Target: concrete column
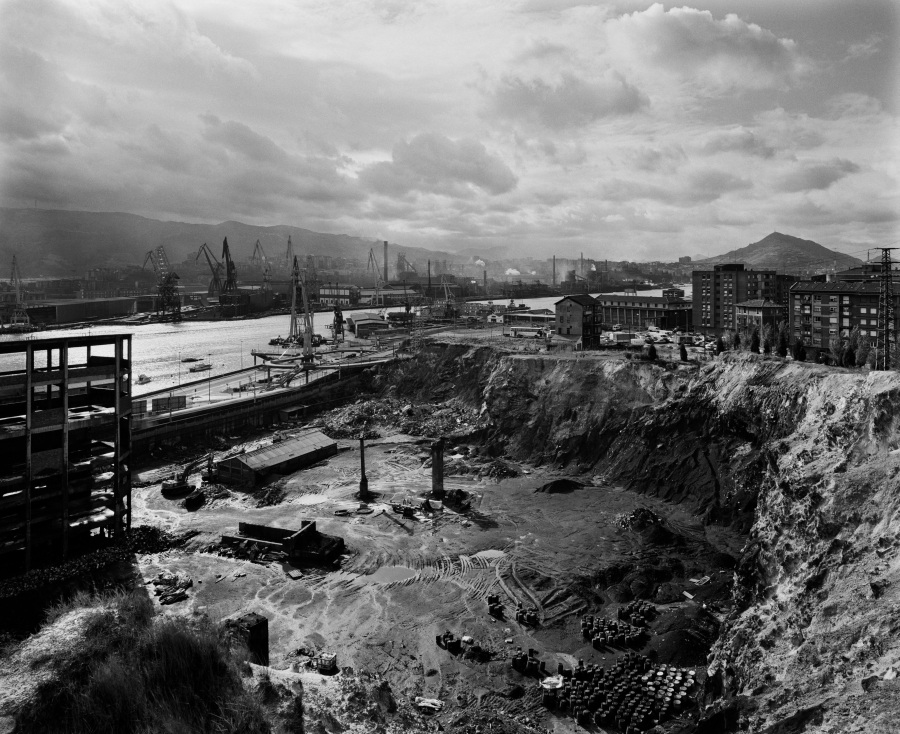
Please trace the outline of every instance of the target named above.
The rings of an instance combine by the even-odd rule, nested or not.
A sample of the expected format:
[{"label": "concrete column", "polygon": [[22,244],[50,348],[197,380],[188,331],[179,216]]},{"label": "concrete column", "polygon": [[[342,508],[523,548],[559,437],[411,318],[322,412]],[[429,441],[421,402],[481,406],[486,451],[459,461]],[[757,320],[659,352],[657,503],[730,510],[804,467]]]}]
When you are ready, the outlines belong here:
[{"label": "concrete column", "polygon": [[432,496],[436,499],[443,499],[444,495],[443,457],[444,447],[444,441],[442,437],[431,445],[432,471]]}]

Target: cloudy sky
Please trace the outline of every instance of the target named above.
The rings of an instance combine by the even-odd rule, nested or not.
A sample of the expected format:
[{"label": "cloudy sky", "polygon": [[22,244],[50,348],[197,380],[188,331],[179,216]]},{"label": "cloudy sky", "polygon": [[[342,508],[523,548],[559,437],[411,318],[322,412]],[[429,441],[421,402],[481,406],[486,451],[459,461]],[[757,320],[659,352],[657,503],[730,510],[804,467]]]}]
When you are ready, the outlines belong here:
[{"label": "cloudy sky", "polygon": [[898,3],[893,0],[809,0],[662,4],[552,0],[0,0],[0,205],[134,212],[156,218],[210,223],[232,219],[258,224],[286,224],[434,248],[481,250],[502,245],[519,254],[648,259],[723,253],[779,230],[849,253],[899,240]]}]

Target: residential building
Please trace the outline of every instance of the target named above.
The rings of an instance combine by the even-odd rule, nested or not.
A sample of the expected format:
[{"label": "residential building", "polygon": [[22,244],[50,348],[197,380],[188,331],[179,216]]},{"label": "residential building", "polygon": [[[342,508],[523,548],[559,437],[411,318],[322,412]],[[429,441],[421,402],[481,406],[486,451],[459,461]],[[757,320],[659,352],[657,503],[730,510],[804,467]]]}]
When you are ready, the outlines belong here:
[{"label": "residential building", "polygon": [[[882,268],[880,262],[867,262],[860,266],[841,271],[836,272],[827,276],[828,281],[841,281],[845,282],[864,281],[874,281],[878,282],[881,276]],[[892,279],[895,283],[900,281],[900,270],[893,270],[891,275]]]},{"label": "residential building", "polygon": [[[807,345],[815,349],[827,349],[832,337],[847,336],[853,328],[858,328],[862,334],[874,341],[877,336],[880,283],[871,281],[845,282],[841,281],[819,282],[796,282],[791,288],[791,326],[794,339],[802,338]],[[900,291],[894,294],[895,320],[900,314]],[[896,330],[896,324],[890,328]]]},{"label": "residential building", "polygon": [[745,269],[744,264],[717,264],[710,270],[696,270],[692,272],[693,295],[693,326],[695,330],[710,333],[734,330],[736,326],[735,305],[753,299],[771,300],[777,303],[785,299],[788,285],[795,276],[777,275],[774,270],[763,270],[757,271]]},{"label": "residential building", "polygon": [[736,325],[737,329],[757,329],[761,335],[764,326],[769,325],[773,330],[777,328],[778,323],[786,318],[787,309],[779,303],[764,299],[752,299],[735,305]]},{"label": "residential building", "polygon": [[556,331],[557,335],[574,336],[580,336],[584,344],[591,342],[595,335],[595,315],[596,299],[586,294],[570,294],[555,303],[555,311]]},{"label": "residential building", "polygon": [[596,299],[597,322],[601,328],[611,328],[619,324],[624,330],[641,330],[651,326],[667,330],[693,331],[693,313],[691,301],[678,297],[600,294]]}]

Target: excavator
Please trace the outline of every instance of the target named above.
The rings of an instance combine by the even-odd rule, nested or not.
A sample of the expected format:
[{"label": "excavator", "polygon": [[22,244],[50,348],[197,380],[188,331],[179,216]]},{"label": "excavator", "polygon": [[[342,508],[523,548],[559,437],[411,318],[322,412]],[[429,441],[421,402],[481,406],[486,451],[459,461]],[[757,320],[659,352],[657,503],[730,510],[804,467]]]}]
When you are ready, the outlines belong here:
[{"label": "excavator", "polygon": [[192,471],[196,469],[205,462],[207,463],[207,471],[203,475],[204,478],[208,478],[214,475],[213,454],[209,453],[208,455],[202,456],[187,464],[181,472],[174,473],[162,482],[161,493],[166,497],[177,497],[194,491],[194,487],[188,483],[188,479]]}]

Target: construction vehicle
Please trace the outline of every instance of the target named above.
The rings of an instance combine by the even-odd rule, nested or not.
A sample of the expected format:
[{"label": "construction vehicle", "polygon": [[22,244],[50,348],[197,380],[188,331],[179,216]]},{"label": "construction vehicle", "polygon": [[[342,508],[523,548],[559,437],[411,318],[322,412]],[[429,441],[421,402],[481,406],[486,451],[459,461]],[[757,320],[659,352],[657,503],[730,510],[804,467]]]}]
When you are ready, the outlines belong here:
[{"label": "construction vehicle", "polygon": [[207,476],[213,475],[213,456],[211,452],[209,455],[202,456],[186,465],[184,469],[179,473],[174,473],[162,481],[161,492],[165,497],[175,497],[183,495],[189,492],[193,492],[195,489],[192,485],[188,484],[188,478],[192,471],[205,462],[207,463]]},{"label": "construction vehicle", "polygon": [[148,261],[152,264],[157,280],[157,299],[156,308],[157,316],[162,320],[181,321],[181,301],[178,291],[178,285],[179,277],[171,267],[164,247],[161,245],[156,248],[147,252],[142,268],[144,269]]}]

